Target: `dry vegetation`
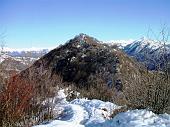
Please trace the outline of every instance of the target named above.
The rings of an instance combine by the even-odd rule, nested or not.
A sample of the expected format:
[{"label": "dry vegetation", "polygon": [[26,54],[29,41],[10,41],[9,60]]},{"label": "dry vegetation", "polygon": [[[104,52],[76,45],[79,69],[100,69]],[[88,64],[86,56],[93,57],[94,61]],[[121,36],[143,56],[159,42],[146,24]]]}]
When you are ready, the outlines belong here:
[{"label": "dry vegetation", "polygon": [[[53,110],[54,106],[53,102],[55,102],[49,97],[54,97],[57,92],[58,88],[59,85],[60,87],[62,81],[59,76],[54,78],[56,79],[57,77],[57,82],[55,86],[53,87],[48,87],[49,84],[53,84],[51,80],[51,82],[45,82],[45,78],[39,83],[42,83],[41,87],[40,87],[35,84],[37,82],[29,81],[28,83],[28,81],[14,75],[9,80],[4,86],[0,93],[0,126],[3,127],[27,127],[41,123],[45,121],[47,121],[53,118]],[[42,84],[43,80],[46,84]]]}]

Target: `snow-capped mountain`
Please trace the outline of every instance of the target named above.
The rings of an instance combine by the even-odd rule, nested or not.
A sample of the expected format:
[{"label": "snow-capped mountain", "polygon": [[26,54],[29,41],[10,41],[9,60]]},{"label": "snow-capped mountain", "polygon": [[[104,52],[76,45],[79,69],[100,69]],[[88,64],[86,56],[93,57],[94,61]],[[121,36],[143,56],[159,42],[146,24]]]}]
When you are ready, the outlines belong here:
[{"label": "snow-capped mountain", "polygon": [[136,40],[130,39],[126,40],[117,40],[105,41],[103,42],[109,44],[110,46],[115,45],[117,45],[120,49],[121,47],[121,49],[130,44],[134,42]]},{"label": "snow-capped mountain", "polygon": [[[148,39],[147,39],[143,37],[143,38],[140,39],[132,42],[132,43],[129,44],[124,46],[123,49],[123,50],[129,54],[136,55],[134,54],[140,53],[145,51],[146,53],[151,54],[154,52],[158,52],[159,50],[159,53],[162,53],[163,51],[164,44],[160,42]],[[164,46],[168,49],[169,47],[168,45]]]},{"label": "snow-capped mountain", "polygon": [[123,48],[124,52],[125,52],[129,55],[134,57],[135,58],[140,62],[144,63],[148,68],[148,69],[153,70],[157,69],[157,65],[158,66],[163,69],[164,67],[165,62],[170,60],[170,44],[165,44],[165,45],[161,42],[156,41],[144,38],[139,39],[141,40],[137,40],[132,43],[127,45]]},{"label": "snow-capped mountain", "polygon": [[133,41],[135,40],[128,41],[130,40],[124,41],[112,41],[111,43],[112,45],[115,44],[120,48],[126,53],[130,56],[134,57],[138,61],[144,63],[148,68],[148,69],[152,70],[156,70],[158,65],[159,66],[163,69],[165,61],[169,61],[170,59],[170,44],[165,44],[164,46],[163,42],[153,40],[143,37],[141,39],[137,40]]},{"label": "snow-capped mountain", "polygon": [[7,54],[12,57],[28,57],[35,58],[39,58],[47,53],[52,49],[54,48],[38,48],[32,47],[34,48],[23,48],[19,49],[5,48],[4,50],[6,53]]},{"label": "snow-capped mountain", "polygon": [[26,66],[27,66],[31,65],[34,61],[38,59],[49,52],[51,49],[52,48],[47,49],[39,48],[21,49],[14,49],[8,48],[4,48],[4,49],[0,51],[0,63],[4,62],[5,64],[8,60],[8,62],[12,61],[16,61],[25,65]]},{"label": "snow-capped mountain", "polygon": [[39,49],[35,48],[27,49],[17,49],[5,48],[2,50],[0,50],[0,77],[3,79],[7,79],[11,76],[18,73],[23,70],[27,68],[32,65],[35,61],[47,53],[51,49]]}]

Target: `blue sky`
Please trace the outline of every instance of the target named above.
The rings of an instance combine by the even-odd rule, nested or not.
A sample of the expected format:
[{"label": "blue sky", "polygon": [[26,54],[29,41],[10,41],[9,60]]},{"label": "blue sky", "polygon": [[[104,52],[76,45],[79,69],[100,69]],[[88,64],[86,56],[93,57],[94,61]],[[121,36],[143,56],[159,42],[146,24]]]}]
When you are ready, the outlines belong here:
[{"label": "blue sky", "polygon": [[6,37],[4,38],[8,47],[15,48],[45,47],[51,47],[63,43],[72,38],[76,35],[80,33],[85,33],[95,37],[100,40],[108,40],[131,39],[138,39],[142,36],[147,34],[148,26],[156,30],[160,28],[162,23],[166,23],[169,27],[170,23],[170,0],[0,0],[0,32],[5,32]]}]

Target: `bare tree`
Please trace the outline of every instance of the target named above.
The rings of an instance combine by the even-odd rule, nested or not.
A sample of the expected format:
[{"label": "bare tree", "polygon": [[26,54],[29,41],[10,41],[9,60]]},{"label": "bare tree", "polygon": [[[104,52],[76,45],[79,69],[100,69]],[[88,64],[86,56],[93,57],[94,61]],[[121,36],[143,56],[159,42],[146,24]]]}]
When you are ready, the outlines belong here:
[{"label": "bare tree", "polygon": [[6,34],[5,36],[5,32],[1,32],[3,33],[0,33],[0,56],[1,58],[4,53],[4,48],[6,45],[5,41],[4,41]]},{"label": "bare tree", "polygon": [[156,113],[160,114],[158,113],[170,112],[170,75],[169,71],[170,69],[169,62],[170,60],[169,55],[167,51],[167,44],[169,41],[170,31],[169,33],[169,28],[164,24],[158,34],[156,34],[151,30],[150,30],[152,34],[153,34],[157,43],[161,44],[160,50],[161,52],[161,56],[159,56],[159,60],[157,63],[157,72],[154,72],[152,76],[148,77],[151,82],[148,85],[148,93],[147,91],[148,96],[146,106],[148,107]]}]

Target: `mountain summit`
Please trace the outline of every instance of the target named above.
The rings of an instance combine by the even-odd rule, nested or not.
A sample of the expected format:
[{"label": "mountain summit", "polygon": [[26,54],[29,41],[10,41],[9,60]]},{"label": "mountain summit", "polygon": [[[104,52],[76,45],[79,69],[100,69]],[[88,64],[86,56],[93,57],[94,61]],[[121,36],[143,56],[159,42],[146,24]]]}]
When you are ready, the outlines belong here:
[{"label": "mountain summit", "polygon": [[116,96],[119,96],[117,101],[121,101],[120,97],[124,99],[130,99],[127,93],[131,93],[131,91],[139,92],[143,85],[143,80],[146,79],[142,76],[144,72],[145,74],[145,69],[132,59],[130,58],[120,50],[114,48],[102,43],[96,39],[85,34],[81,34],[76,36],[65,44],[54,49],[35,62],[32,66],[21,72],[20,74],[16,75],[14,82],[18,82],[18,84],[21,79],[29,83],[27,84],[34,84],[35,88],[40,95],[44,95],[48,93],[52,90],[53,91],[59,87],[70,87],[76,89],[77,91],[81,91],[82,96],[90,98],[99,98],[105,100],[116,98]]}]

